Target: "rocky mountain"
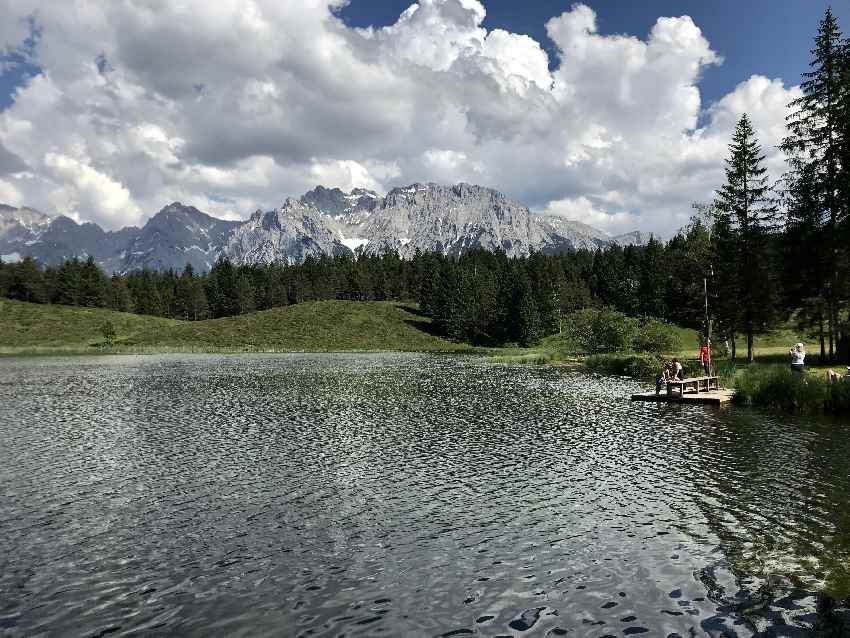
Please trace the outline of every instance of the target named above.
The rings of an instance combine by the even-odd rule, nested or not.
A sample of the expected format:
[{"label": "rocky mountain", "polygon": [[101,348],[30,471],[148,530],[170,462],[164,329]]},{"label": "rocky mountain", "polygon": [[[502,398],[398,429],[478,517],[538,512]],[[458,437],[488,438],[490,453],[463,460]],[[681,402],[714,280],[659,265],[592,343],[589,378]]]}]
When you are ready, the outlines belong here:
[{"label": "rocky mountain", "polygon": [[555,254],[566,250],[602,246],[612,241],[608,235],[587,225],[560,217],[535,215],[528,208],[492,189],[466,184],[443,186],[435,184],[414,184],[407,187],[394,189],[383,198],[370,191],[356,190],[349,194],[336,189],[319,188],[302,197],[301,201],[318,209],[326,218],[330,218],[341,242],[357,253],[378,254],[394,250],[407,259],[417,251],[436,251],[451,255],[457,255],[468,249],[478,247],[490,250],[503,249],[509,256],[525,256],[533,250]]},{"label": "rocky mountain", "polygon": [[125,272],[145,267],[182,269],[188,262],[197,270],[207,270],[222,255],[237,263],[299,263],[309,256],[365,254],[380,254],[394,250],[407,259],[419,251],[437,251],[454,257],[469,249],[503,250],[510,256],[520,257],[536,251],[554,254],[568,250],[599,247],[611,244],[645,244],[649,235],[636,231],[615,238],[582,223],[558,217],[536,215],[524,206],[493,189],[467,184],[448,186],[433,184],[417,184],[394,189],[383,197],[372,191],[357,188],[349,193],[320,186],[297,199],[288,199],[277,211],[257,211],[245,222],[222,221],[191,207],[174,202],[151,217],[143,227],[108,232],[91,223],[79,224],[66,217],[51,218],[37,211],[0,206],[0,254],[7,260],[30,254],[46,264],[57,264],[72,256],[93,257],[108,271]]},{"label": "rocky mountain", "polygon": [[334,256],[352,253],[345,247],[329,225],[329,218],[320,213],[314,206],[289,198],[279,210],[267,212],[256,211],[249,220],[237,226],[225,246],[224,253],[235,263],[241,264],[277,262],[291,264],[303,262],[307,256],[320,257],[324,255]]},{"label": "rocky mountain", "polygon": [[121,270],[124,249],[138,232],[138,228],[130,227],[117,231],[104,231],[99,225],[92,223],[79,224],[66,216],[60,216],[51,220],[35,239],[31,240],[21,254],[27,254],[46,264],[56,265],[76,256],[83,258],[91,256],[108,272]]},{"label": "rocky mountain", "polygon": [[618,244],[622,246],[634,245],[645,246],[653,236],[651,233],[636,230],[631,232],[615,236],[610,239],[609,242]]},{"label": "rocky mountain", "polygon": [[197,271],[209,270],[224,249],[240,222],[223,220],[212,217],[191,206],[185,206],[179,203],[173,203],[161,210],[133,235],[130,242],[125,245],[119,270],[126,272],[146,267],[159,270],[171,268],[182,269],[188,263]]},{"label": "rocky mountain", "polygon": [[19,250],[27,251],[25,247],[35,242],[51,221],[50,217],[36,210],[28,208],[16,208],[11,206],[0,204],[0,255],[5,255],[3,259],[16,258],[19,254]]}]

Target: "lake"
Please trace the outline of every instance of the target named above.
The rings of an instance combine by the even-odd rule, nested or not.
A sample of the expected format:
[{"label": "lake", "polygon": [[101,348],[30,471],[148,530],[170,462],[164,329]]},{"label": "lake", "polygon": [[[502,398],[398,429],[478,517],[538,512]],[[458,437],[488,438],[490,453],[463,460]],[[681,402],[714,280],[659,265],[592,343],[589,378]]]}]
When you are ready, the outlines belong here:
[{"label": "lake", "polygon": [[0,634],[14,636],[190,635],[361,636],[816,636],[826,622],[841,622],[843,612],[817,614],[817,591],[850,592],[850,469],[850,425],[725,408],[630,403],[627,397],[645,384],[547,368],[489,365],[473,358],[401,354],[293,355],[186,355],[0,359]]}]

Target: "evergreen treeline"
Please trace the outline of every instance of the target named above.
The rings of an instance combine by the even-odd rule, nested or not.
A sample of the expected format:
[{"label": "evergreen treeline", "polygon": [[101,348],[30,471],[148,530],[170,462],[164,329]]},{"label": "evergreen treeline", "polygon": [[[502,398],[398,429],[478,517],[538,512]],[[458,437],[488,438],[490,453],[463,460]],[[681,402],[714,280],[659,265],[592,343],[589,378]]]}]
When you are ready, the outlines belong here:
[{"label": "evergreen treeline", "polygon": [[587,307],[611,307],[633,316],[652,316],[695,327],[702,326],[702,279],[709,246],[709,231],[698,220],[665,245],[653,239],[646,247],[612,246],[596,251],[583,250],[556,256],[537,254],[521,259],[508,258],[503,252],[472,250],[455,259],[432,253],[417,254],[409,261],[395,255],[307,259],[304,263],[236,266],[221,258],[208,273],[195,273],[189,265],[182,272],[145,270],[107,277],[93,260],[69,260],[58,267],[42,267],[30,258],[11,264],[0,263],[0,295],[24,301],[99,307],[186,320],[218,318],[309,301],[331,299],[416,301],[424,313],[433,317],[435,330],[448,337],[477,344],[529,343],[559,330],[562,316]]},{"label": "evergreen treeline", "polygon": [[71,260],[56,268],[41,268],[31,259],[0,266],[0,295],[28,301],[97,306],[189,320],[221,317],[313,300],[330,299],[417,301],[442,335],[476,344],[531,343],[560,329],[562,316],[587,307],[610,307],[632,316],[646,316],[705,330],[705,291],[709,298],[715,338],[729,340],[734,357],[738,335],[745,338],[748,359],[753,359],[753,337],[794,316],[801,330],[818,336],[822,360],[850,360],[850,53],[850,39],[844,39],[830,10],[819,25],[810,71],[803,75],[802,96],[791,104],[787,135],[782,144],[789,170],[778,184],[769,184],[760,145],[747,114],[740,119],[730,144],[724,184],[719,186],[715,200],[690,225],[665,244],[652,239],[646,247],[610,247],[555,256],[536,254],[524,259],[509,259],[505,254],[474,250],[458,258],[422,253],[407,262],[394,254],[378,257],[309,259],[302,265],[235,266],[222,259],[208,273],[140,271],[108,279],[92,260]]}]

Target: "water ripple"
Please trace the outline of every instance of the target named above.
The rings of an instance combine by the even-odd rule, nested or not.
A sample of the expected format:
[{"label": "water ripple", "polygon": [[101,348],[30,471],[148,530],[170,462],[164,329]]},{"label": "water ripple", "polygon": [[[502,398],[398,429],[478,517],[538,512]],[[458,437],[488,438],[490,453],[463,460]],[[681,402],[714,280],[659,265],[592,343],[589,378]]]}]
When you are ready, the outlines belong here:
[{"label": "water ripple", "polygon": [[774,417],[747,411],[628,403],[636,382],[534,368],[486,365],[469,358],[393,355],[189,356],[4,359],[0,372],[0,632],[4,635],[190,635],[397,636],[530,635],[553,636],[814,636],[821,622],[814,592],[829,584],[831,563],[847,559],[850,534],[850,428],[845,425]]}]

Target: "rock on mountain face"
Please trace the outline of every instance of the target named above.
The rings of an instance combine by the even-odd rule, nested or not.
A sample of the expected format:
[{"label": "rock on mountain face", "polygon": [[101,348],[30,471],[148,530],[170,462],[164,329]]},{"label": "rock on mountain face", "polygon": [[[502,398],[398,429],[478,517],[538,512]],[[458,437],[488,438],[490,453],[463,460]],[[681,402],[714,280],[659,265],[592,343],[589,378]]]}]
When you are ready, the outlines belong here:
[{"label": "rock on mountain face", "polygon": [[636,231],[615,238],[584,224],[558,217],[535,215],[526,207],[492,189],[466,184],[454,185],[416,184],[391,190],[384,198],[372,191],[358,188],[349,193],[319,186],[297,200],[288,199],[280,209],[267,212],[257,211],[245,223],[216,219],[192,207],[174,203],[162,209],[140,229],[132,227],[109,233],[93,223],[79,224],[66,217],[51,218],[31,209],[16,209],[0,205],[0,255],[12,256],[31,255],[48,264],[57,264],[70,257],[94,257],[106,271],[125,272],[145,268],[181,270],[188,262],[198,271],[208,270],[219,257],[226,256],[236,263],[301,263],[307,256],[397,253],[408,259],[418,251],[435,251],[454,256],[472,248],[499,249],[516,258],[538,250],[551,255],[578,248],[592,249],[613,243],[644,244],[650,236]]},{"label": "rock on mountain face", "polygon": [[584,224],[559,217],[546,217],[535,215],[526,207],[489,188],[465,184],[448,187],[434,184],[415,184],[407,187],[394,189],[384,199],[369,191],[355,190],[350,195],[338,190],[318,189],[304,196],[301,201],[317,207],[332,223],[342,243],[354,251],[370,254],[378,254],[395,250],[403,257],[410,257],[417,251],[435,251],[456,256],[471,248],[502,249],[511,257],[527,256],[532,250],[554,254],[568,250],[603,246],[611,241],[607,234]]},{"label": "rock on mountain face", "polygon": [[154,215],[126,246],[120,270],[126,272],[146,267],[159,270],[171,268],[180,270],[188,263],[197,271],[209,270],[224,249],[234,230],[239,226],[239,222],[221,220],[210,216],[193,207],[174,202]]},{"label": "rock on mountain face", "polygon": [[51,218],[36,210],[28,208],[17,208],[0,204],[0,254],[6,261],[17,260],[23,253],[18,251],[22,249],[26,252],[26,246],[37,240],[45,228],[49,225]]},{"label": "rock on mountain face", "polygon": [[610,239],[610,243],[615,243],[622,246],[635,245],[644,246],[649,243],[653,236],[652,234],[636,230],[631,232],[615,236]]},{"label": "rock on mountain face", "polygon": [[132,227],[113,232],[104,231],[101,227],[93,223],[78,224],[73,220],[64,216],[53,218],[37,239],[29,244],[27,253],[43,263],[56,266],[73,257],[86,258],[91,255],[107,272],[119,270],[122,264],[123,250],[140,229]]},{"label": "rock on mountain face", "polygon": [[239,225],[229,238],[224,252],[233,262],[239,264],[262,263],[300,263],[309,256],[318,257],[325,255],[333,256],[351,254],[328,225],[328,219],[314,207],[289,198],[280,210],[267,212],[258,211],[246,222]]}]

